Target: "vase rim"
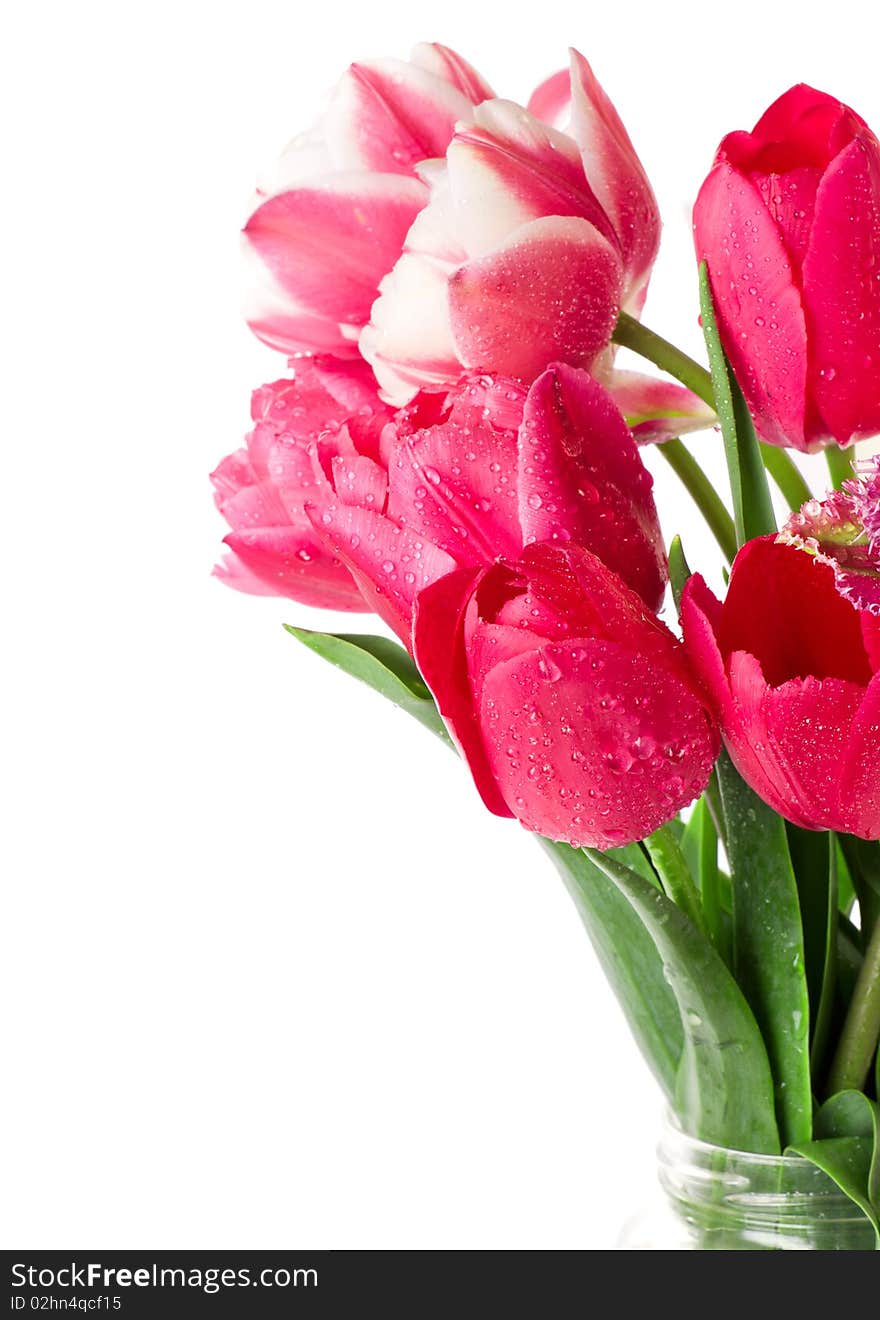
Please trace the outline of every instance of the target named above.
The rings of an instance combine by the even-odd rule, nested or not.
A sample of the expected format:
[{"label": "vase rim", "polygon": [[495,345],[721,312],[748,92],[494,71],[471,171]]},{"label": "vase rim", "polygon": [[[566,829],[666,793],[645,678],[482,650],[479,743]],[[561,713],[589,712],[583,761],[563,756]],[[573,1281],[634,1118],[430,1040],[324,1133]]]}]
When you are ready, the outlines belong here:
[{"label": "vase rim", "polygon": [[691,1135],[684,1130],[675,1112],[670,1106],[664,1110],[664,1135],[668,1132],[676,1139],[687,1144],[690,1149],[707,1153],[721,1152],[753,1165],[810,1169],[817,1168],[812,1162],[797,1154],[754,1152],[735,1147],[722,1146]]}]

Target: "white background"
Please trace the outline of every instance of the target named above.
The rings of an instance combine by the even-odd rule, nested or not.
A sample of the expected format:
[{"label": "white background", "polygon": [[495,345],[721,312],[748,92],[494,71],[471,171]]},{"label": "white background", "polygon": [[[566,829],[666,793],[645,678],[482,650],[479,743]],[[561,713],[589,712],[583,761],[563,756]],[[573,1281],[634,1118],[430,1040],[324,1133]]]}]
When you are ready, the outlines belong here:
[{"label": "white background", "polygon": [[[281,622],[349,628],[360,621],[230,592],[208,576],[224,529],[211,504],[206,474],[247,429],[249,389],[282,373],[283,362],[251,338],[239,319],[237,237],[257,173],[315,113],[319,99],[349,61],[437,38],[461,49],[503,94],[520,100],[578,44],[617,103],[656,186],[667,231],[645,320],[699,352],[688,208],[723,131],[751,125],[771,99],[800,78],[834,92],[880,123],[876,25],[868,5],[769,5],[664,4],[354,3],[96,3],[20,5],[1,42],[4,137],[3,415],[7,807],[3,961],[7,1069],[2,1094],[4,1188],[0,1239],[5,1247],[606,1247],[649,1187],[661,1104],[559,880],[523,831],[484,813],[462,767],[408,718],[296,646]],[[711,544],[665,478],[658,489],[665,531],[684,530],[691,559],[715,564]]]}]

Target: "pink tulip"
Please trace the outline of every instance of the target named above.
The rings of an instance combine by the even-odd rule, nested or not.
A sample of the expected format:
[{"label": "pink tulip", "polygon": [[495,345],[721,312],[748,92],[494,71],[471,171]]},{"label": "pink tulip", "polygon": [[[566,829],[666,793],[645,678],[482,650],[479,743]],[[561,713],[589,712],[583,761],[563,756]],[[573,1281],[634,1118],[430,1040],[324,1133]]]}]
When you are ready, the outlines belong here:
[{"label": "pink tulip", "polygon": [[375,384],[366,364],[323,359],[297,361],[295,378],[280,380],[255,391],[252,402],[253,430],[247,437],[246,446],[224,459],[212,475],[217,506],[233,530],[224,539],[230,553],[214,573],[230,586],[252,594],[285,596],[312,606],[361,612],[369,609],[347,569],[315,533],[303,507],[313,492],[312,450],[315,446],[324,459],[378,455],[381,429],[391,413],[377,398]]},{"label": "pink tulip", "polygon": [[423,395],[384,429],[381,457],[321,454],[307,511],[329,554],[344,562],[372,606],[411,648],[412,614],[419,591],[459,568],[483,568],[501,558],[515,558],[534,541],[583,544],[601,556],[654,609],[660,604],[666,579],[666,561],[652,493],[652,482],[625,423],[606,392],[586,373],[558,364],[544,372],[527,392],[511,379],[481,377],[465,379],[451,395]]},{"label": "pink tulip", "polygon": [[511,101],[487,100],[457,126],[443,165],[434,162],[420,171],[431,187],[431,200],[410,229],[401,258],[385,280],[360,344],[389,400],[403,404],[421,388],[439,388],[454,381],[462,369],[500,373],[530,384],[553,360],[589,369],[607,346],[621,309],[639,311],[659,240],[659,217],[651,188],[619,118],[582,57],[573,52],[570,79],[571,125],[567,135]]},{"label": "pink tulip", "polygon": [[694,222],[698,258],[707,260],[724,346],[764,439],[806,452],[832,440],[843,446],[880,430],[880,283],[875,263],[880,249],[880,143],[856,112],[831,97],[800,84],[787,92],[769,108],[751,133],[733,132],[724,139],[695,205]]},{"label": "pink tulip", "polygon": [[681,646],[622,579],[592,553],[576,545],[541,543],[528,546],[517,560],[461,569],[423,590],[418,597],[414,635],[416,660],[469,767],[486,806],[497,815],[516,817],[529,830],[579,846],[607,848],[644,838],[704,790],[720,743],[704,697],[688,669]]},{"label": "pink tulip", "polygon": [[256,335],[283,353],[315,352],[355,357],[360,329],[366,324],[380,281],[399,258],[408,229],[428,197],[415,169],[424,160],[444,154],[457,121],[470,115],[474,105],[494,93],[466,61],[445,46],[417,45],[410,62],[384,60],[352,65],[340,81],[319,125],[291,143],[261,187],[262,200],[244,230],[250,280],[246,316]]},{"label": "pink tulip", "polygon": [[713,701],[729,753],[743,777],[779,814],[806,828],[836,830],[869,839],[880,838],[880,612],[880,504],[876,469],[862,481],[851,483],[848,493],[805,506],[779,537],[765,537],[747,543],[736,557],[723,606],[697,576],[688,581],[682,603],[682,620],[687,650]]}]

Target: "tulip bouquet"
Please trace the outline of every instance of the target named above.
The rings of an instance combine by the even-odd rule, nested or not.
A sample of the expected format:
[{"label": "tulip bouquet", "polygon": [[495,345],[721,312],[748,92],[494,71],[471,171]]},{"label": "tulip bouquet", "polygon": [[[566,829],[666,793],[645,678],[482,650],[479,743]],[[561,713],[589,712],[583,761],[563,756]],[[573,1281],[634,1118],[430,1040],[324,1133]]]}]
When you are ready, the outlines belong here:
[{"label": "tulip bouquet", "polygon": [[[876,1234],[880,1212],[877,1050],[880,1012],[880,465],[853,457],[855,442],[880,432],[880,145],[861,117],[832,97],[800,85],[776,100],[752,131],[728,134],[696,199],[694,222],[707,370],[639,322],[661,229],[654,194],[624,126],[582,55],[539,87],[525,108],[503,99],[452,49],[421,44],[409,60],[355,64],[343,75],[318,125],[291,143],[262,185],[244,232],[251,330],[288,359],[286,374],[255,391],[248,440],[212,474],[218,507],[231,527],[218,577],[234,588],[334,610],[376,613],[394,636],[289,630],[313,651],[388,697],[461,754],[487,809],[532,831],[564,877],[635,1036],[685,1134],[719,1149],[810,1162]],[[657,445],[706,519],[728,568],[723,602],[689,568],[680,539],[665,546],[641,446]],[[730,508],[681,436],[720,428],[730,479]],[[814,495],[791,451],[827,453],[830,493]],[[618,344],[643,356],[664,376],[619,369]],[[669,591],[682,636],[657,617]],[[768,476],[789,508],[777,521]]]}]

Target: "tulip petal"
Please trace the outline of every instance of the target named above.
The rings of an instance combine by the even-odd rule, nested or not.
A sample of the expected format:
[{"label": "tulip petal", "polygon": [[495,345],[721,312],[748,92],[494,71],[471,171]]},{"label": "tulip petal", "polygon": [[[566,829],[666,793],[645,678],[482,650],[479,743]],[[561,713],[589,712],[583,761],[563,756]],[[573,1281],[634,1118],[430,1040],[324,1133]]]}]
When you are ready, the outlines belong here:
[{"label": "tulip petal", "polygon": [[319,492],[314,502],[306,506],[306,513],[320,541],[346,565],[368,604],[397,634],[409,650],[412,646],[412,620],[416,596],[422,588],[456,569],[456,563],[444,551],[424,541],[422,537],[373,510],[344,503],[333,495],[328,487]]},{"label": "tulip petal", "polygon": [[754,655],[737,651],[728,659],[729,677],[734,716],[722,729],[732,759],[745,780],[779,813],[804,828],[842,828],[842,821],[838,809],[838,784],[847,731],[864,692],[858,685],[835,679],[797,678],[776,687],[769,686]]},{"label": "tulip petal", "polygon": [[691,664],[703,685],[724,727],[730,724],[732,716],[732,706],[725,664],[717,639],[717,632],[721,622],[722,604],[710,590],[700,574],[694,574],[685,583],[681,603],[681,623],[685,646]]},{"label": "tulip petal", "polygon": [[559,130],[565,130],[571,116],[571,81],[569,68],[565,68],[550,76],[535,89],[526,105],[530,114]]},{"label": "tulip petal", "polygon": [[270,348],[287,355],[308,352],[332,354],[340,358],[356,357],[358,350],[356,330],[302,309],[289,291],[283,288],[250,245],[244,244],[245,280],[244,317],[251,331]]},{"label": "tulip petal", "polygon": [[241,449],[223,459],[210,476],[215,494],[215,505],[235,530],[277,523],[282,524],[287,521],[286,509],[275,486],[264,479],[265,475],[254,469],[248,449]]},{"label": "tulip petal", "polygon": [[346,568],[332,553],[328,554],[306,522],[303,527],[287,526],[258,528],[228,534],[224,541],[231,555],[214,569],[214,574],[230,587],[249,594],[285,596],[307,606],[350,612],[368,612],[370,608]]},{"label": "tulip petal", "polygon": [[[336,343],[356,340],[360,326],[367,321],[382,276],[391,269],[400,254],[408,229],[425,200],[425,187],[418,180],[393,176],[341,175],[270,198],[253,213],[244,230],[246,248],[257,260],[250,265],[265,276],[252,290],[246,317],[257,334],[276,346],[296,351],[336,349]],[[309,335],[317,332],[323,319],[331,324],[320,332],[320,342],[305,342]]]},{"label": "tulip petal", "polygon": [[459,357],[465,368],[494,371],[531,382],[551,360],[586,367],[609,340],[619,313],[622,271],[617,252],[591,224],[581,218],[552,216],[531,222],[516,231],[491,255],[466,263],[450,278],[449,299],[453,333]]},{"label": "tulip petal", "polygon": [[313,180],[333,171],[333,166],[324,136],[322,124],[318,124],[311,129],[294,137],[287,145],[272,166],[260,175],[257,192],[259,199],[263,200],[278,193],[288,191],[304,182]]},{"label": "tulip petal", "polygon": [[[307,447],[312,441],[338,431],[343,422],[369,422],[377,433],[393,414],[379,400],[374,377],[367,363],[358,359],[345,361],[329,357],[297,358],[294,375],[259,387],[252,394],[251,415],[255,423],[263,424],[266,435],[290,437]],[[369,443],[373,449],[377,444],[377,437]]]},{"label": "tulip petal", "polygon": [[345,504],[372,508],[381,513],[385,507],[388,483],[386,471],[370,458],[362,456],[347,456],[339,454],[332,457],[331,462],[333,484],[340,501]]},{"label": "tulip petal", "polygon": [[836,592],[833,569],[808,554],[771,536],[747,542],[735,559],[718,634],[719,646],[726,659],[735,651],[745,651],[757,657],[768,685],[776,687],[793,678],[837,678],[865,686],[872,674],[865,650],[858,612]]},{"label": "tulip petal", "polygon": [[880,151],[875,140],[858,137],[831,164],[818,189],[809,246],[803,265],[803,295],[811,346],[811,379],[814,397],[824,420],[836,441],[843,445],[880,432],[880,178]]},{"label": "tulip petal", "polygon": [[736,651],[729,659],[729,699],[720,721],[725,744],[736,768],[745,781],[775,810],[808,829],[810,821],[796,808],[794,791],[785,766],[771,746],[765,720],[765,699],[770,691],[756,657]]},{"label": "tulip petal", "polygon": [[308,360],[301,360],[296,363],[296,380],[302,384],[305,380],[314,380],[316,388],[320,388],[338,404],[344,415],[374,413],[384,422],[390,415],[390,411],[382,406],[378,400],[375,377],[368,364],[359,358],[353,361],[340,361],[332,357],[316,357]]},{"label": "tulip petal", "polygon": [[516,463],[516,433],[490,426],[484,418],[461,400],[446,421],[414,434],[398,446],[390,465],[391,492],[388,514],[402,521],[453,557],[459,565],[490,564],[501,555],[516,556],[523,547],[517,514],[517,484],[511,479]]},{"label": "tulip petal", "polygon": [[810,448],[805,431],[807,334],[800,294],[780,233],[762,203],[760,193],[748,179],[723,162],[714,167],[703,184],[693,212],[698,260],[707,259],[714,301],[727,354],[765,441],[802,450]]},{"label": "tulip petal", "polygon": [[385,473],[371,459],[378,452],[380,431],[389,414],[379,401],[366,364],[317,359],[297,361],[295,375],[267,384],[252,392],[251,411],[255,426],[247,438],[247,446],[224,459],[212,475],[216,505],[233,530],[225,542],[231,553],[215,573],[230,585],[255,594],[281,594],[318,607],[351,610],[368,608],[346,567],[316,534],[304,508],[327,483],[317,457],[330,469],[355,467],[366,476],[379,472],[384,500]]},{"label": "tulip petal", "polygon": [[[214,573],[233,588],[253,594],[282,594],[303,603],[328,608],[365,609],[361,595],[343,564],[317,539],[303,510],[303,501],[313,482],[311,464],[305,446],[289,437],[280,437],[273,426],[261,421],[248,438],[248,447],[224,459],[212,475],[217,507],[232,529],[225,542],[231,553]],[[269,393],[270,387],[254,396]]]},{"label": "tulip petal", "polygon": [[469,99],[450,81],[414,64],[388,59],[351,65],[337,85],[323,123],[330,155],[337,170],[361,170],[387,174],[409,174],[421,160],[443,156],[452,137],[456,121],[465,118],[472,108]]},{"label": "tulip petal", "polygon": [[840,763],[841,772],[840,797],[846,822],[842,828],[863,838],[874,840],[880,838],[880,775],[877,768],[880,763],[880,673],[875,673],[851,726],[849,741]]},{"label": "tulip petal", "polygon": [[531,221],[545,216],[578,216],[590,222],[612,245],[618,245],[614,230],[585,177],[580,153],[573,139],[555,131],[512,102],[496,99],[479,106],[468,123],[458,125],[447,154],[449,185],[456,204],[455,226],[469,258],[486,256],[514,230]]},{"label": "tulip petal", "polygon": [[872,670],[876,673],[880,668],[880,613],[861,612],[860,619],[863,643]]},{"label": "tulip petal", "polygon": [[[841,772],[845,762],[849,730],[864,695],[864,687],[833,678],[820,680],[811,677],[790,681],[777,688],[764,688],[761,713],[764,739],[752,724],[748,726],[749,739],[766,772],[776,766],[778,778],[784,783],[784,792],[775,808],[788,818],[808,828],[848,829],[840,794]],[[739,656],[731,658],[731,685],[735,703],[740,695]]]},{"label": "tulip petal", "polygon": [[359,343],[361,354],[371,365],[384,397],[396,406],[404,406],[421,389],[430,389],[453,383],[461,372],[451,328],[448,298],[448,268],[430,258],[405,252],[380,284],[380,296],[373,305],[370,322],[362,331]]},{"label": "tulip petal", "polygon": [[513,814],[500,794],[487,760],[481,731],[476,716],[468,671],[468,657],[464,639],[465,619],[475,588],[486,570],[467,568],[449,574],[420,592],[417,600],[414,628],[414,657],[421,673],[432,693],[451,735],[466,761],[485,806],[495,815],[509,818]]},{"label": "tulip petal", "polygon": [[[688,580],[682,598],[682,624],[688,656],[715,704],[729,753],[740,774],[771,807],[792,822],[808,829],[833,829],[875,837],[880,830],[880,797],[877,790],[876,766],[880,742],[880,688],[876,677],[865,687],[864,672],[853,677],[836,675],[828,670],[846,668],[832,643],[804,655],[798,664],[787,650],[793,617],[799,611],[808,617],[793,644],[796,651],[810,626],[819,634],[834,632],[840,621],[827,616],[822,600],[828,592],[858,621],[857,613],[835,595],[831,570],[816,564],[804,552],[766,540],[750,543],[757,548],[734,563],[727,603],[722,607],[697,576]],[[767,670],[749,649],[756,634],[763,635]],[[859,658],[848,667],[864,671],[865,651],[857,644]],[[767,635],[775,630],[784,640],[771,642]],[[811,662],[818,656],[819,675],[811,671]],[[843,639],[843,651],[852,640]],[[757,617],[749,617],[750,604]]]},{"label": "tulip petal", "polygon": [[527,829],[580,846],[608,848],[645,837],[698,795],[707,782],[717,751],[717,738],[701,701],[676,672],[657,666],[654,659],[604,640],[585,638],[550,644],[493,667],[483,683],[480,714],[489,764],[503,796]]},{"label": "tulip petal", "polygon": [[721,143],[717,159],[726,159],[742,170],[779,173],[786,172],[794,165],[824,169],[832,158],[866,124],[857,114],[837,99],[806,84],[797,84],[781,95],[764,113],[750,134],[739,132],[728,135]]},{"label": "tulip petal", "polygon": [[660,217],[655,197],[643,167],[617,111],[597,80],[589,64],[576,50],[571,50],[572,134],[580,149],[586,174],[599,201],[614,225],[622,249],[630,296],[635,295],[643,288],[658,250],[660,238]]},{"label": "tulip petal", "polygon": [[234,552],[230,551],[213,567],[212,575],[225,585],[244,594],[260,596],[275,596],[279,594],[277,581],[270,583],[255,575],[238,557]]},{"label": "tulip petal", "polygon": [[643,445],[658,443],[718,425],[716,414],[703,400],[684,387],[669,381],[628,370],[613,369],[603,382],[626,421],[637,443]]},{"label": "tulip petal", "polygon": [[518,481],[523,542],[573,541],[591,550],[645,600],[650,609],[659,609],[666,585],[666,567],[663,541],[652,493],[653,480],[639,457],[635,442],[607,392],[585,372],[555,364],[533,383],[526,400],[520,434]]},{"label": "tulip petal", "polygon": [[[687,653],[715,705],[729,754],[739,773],[761,798],[786,818],[806,828],[815,828],[807,794],[787,760],[791,750],[786,744],[785,699],[790,693],[794,709],[799,700],[806,710],[816,701],[816,690],[823,685],[816,680],[792,680],[779,689],[770,689],[756,657],[740,650],[729,657],[729,674],[714,636],[723,609],[698,575],[687,582],[682,601],[682,623]],[[852,685],[841,683],[837,687],[852,691]],[[777,702],[776,693],[783,693]]]},{"label": "tulip petal", "polygon": [[439,43],[418,43],[410,54],[412,62],[431,74],[444,80],[456,88],[474,105],[495,96],[493,90],[472,65],[454,50]]}]

